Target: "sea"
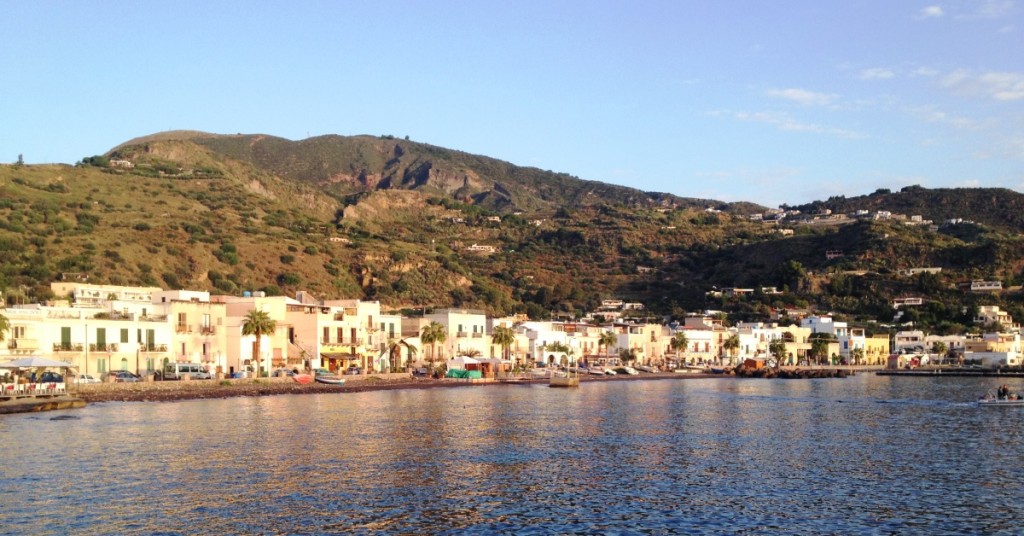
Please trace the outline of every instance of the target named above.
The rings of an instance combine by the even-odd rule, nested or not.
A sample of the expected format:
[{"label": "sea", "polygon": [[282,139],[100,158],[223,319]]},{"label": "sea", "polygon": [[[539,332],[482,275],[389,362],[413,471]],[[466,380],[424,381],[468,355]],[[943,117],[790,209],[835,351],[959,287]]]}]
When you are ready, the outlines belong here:
[{"label": "sea", "polygon": [[848,378],[797,380],[738,379],[729,377],[585,382],[576,389],[554,389],[540,384],[276,396],[171,402],[100,403],[76,410],[0,416],[0,534],[269,534],[1022,534],[1024,525],[1024,408],[978,407],[975,399],[1003,383],[1024,393],[1023,379],[935,377],[905,378],[862,373]]}]

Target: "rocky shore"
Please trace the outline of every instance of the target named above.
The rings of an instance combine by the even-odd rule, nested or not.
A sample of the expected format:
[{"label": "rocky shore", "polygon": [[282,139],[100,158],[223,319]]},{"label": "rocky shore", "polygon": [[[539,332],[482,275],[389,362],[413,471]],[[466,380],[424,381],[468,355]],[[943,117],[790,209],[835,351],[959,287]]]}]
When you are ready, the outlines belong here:
[{"label": "rocky shore", "polygon": [[[116,402],[157,402],[244,396],[261,396],[295,394],[338,393],[406,389],[453,388],[486,385],[500,385],[504,383],[492,380],[474,380],[415,378],[407,374],[359,376],[346,377],[345,385],[312,384],[300,385],[287,378],[227,380],[174,381],[156,382],[99,384],[72,386],[70,394],[89,403]],[[803,379],[811,378],[844,377],[855,374],[852,370],[834,369],[768,369],[750,370],[741,366],[729,371],[728,375],[740,377]],[[632,376],[582,376],[581,381],[624,381],[690,379],[723,376],[710,374],[682,374],[665,372]],[[520,380],[520,384],[546,384],[548,380]]]},{"label": "rocky shore", "polygon": [[363,378],[348,379],[344,385],[313,384],[301,385],[289,379],[211,380],[183,382],[157,382],[84,385],[73,388],[73,395],[89,403],[108,402],[153,402],[245,396],[263,396],[289,394],[304,394],[350,392],[397,389],[421,389],[441,387],[455,387],[469,385],[443,380],[412,378],[408,376],[387,378],[371,376]]}]

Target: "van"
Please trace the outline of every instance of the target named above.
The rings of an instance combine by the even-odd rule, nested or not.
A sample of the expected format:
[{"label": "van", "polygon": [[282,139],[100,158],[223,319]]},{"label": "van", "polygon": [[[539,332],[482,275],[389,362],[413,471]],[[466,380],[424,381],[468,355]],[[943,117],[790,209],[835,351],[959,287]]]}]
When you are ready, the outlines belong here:
[{"label": "van", "polygon": [[207,370],[205,366],[194,363],[167,363],[163,372],[163,379],[168,380],[177,380],[181,379],[187,373],[191,379],[212,379],[211,375]]}]

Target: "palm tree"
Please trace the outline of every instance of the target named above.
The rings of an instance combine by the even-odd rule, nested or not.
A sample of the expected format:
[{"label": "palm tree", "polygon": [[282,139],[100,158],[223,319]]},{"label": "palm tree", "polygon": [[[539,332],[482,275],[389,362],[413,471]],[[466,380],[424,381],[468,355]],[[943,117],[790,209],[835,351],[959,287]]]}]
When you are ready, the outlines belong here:
[{"label": "palm tree", "polygon": [[723,348],[727,350],[730,356],[730,364],[732,361],[732,357],[734,357],[734,352],[740,347],[740,342],[738,334],[731,334],[723,343]]},{"label": "palm tree", "polygon": [[673,336],[670,342],[670,347],[675,351],[677,364],[682,366],[682,362],[679,356],[680,350],[685,350],[688,346],[689,341],[687,336],[683,331],[678,331]]},{"label": "palm tree", "polygon": [[815,359],[816,364],[821,364],[821,360],[827,357],[830,338],[829,334],[825,333],[816,333],[811,335],[811,346],[810,350]]},{"label": "palm tree", "polygon": [[437,322],[432,322],[423,328],[420,337],[423,344],[431,344],[432,351],[429,361],[432,363],[437,360],[436,347],[436,343],[444,343],[447,337],[447,332],[445,326]]},{"label": "palm tree", "polygon": [[256,362],[255,369],[257,377],[259,376],[261,361],[261,354],[260,349],[262,335],[272,335],[276,329],[276,321],[270,318],[268,313],[261,310],[253,309],[244,317],[242,325],[242,336],[252,335],[256,337],[253,346],[253,356],[252,361]]},{"label": "palm tree", "polygon": [[410,343],[405,339],[393,339],[388,342],[387,350],[389,357],[391,371],[395,371],[399,368],[398,366],[401,355],[401,351],[403,347],[406,349],[409,357],[408,361],[412,362],[412,358],[418,353],[418,348],[414,345]]},{"label": "palm tree", "polygon": [[[498,326],[494,328],[492,335],[492,343],[500,345],[502,348],[502,354],[503,360],[508,361],[508,349],[515,341],[515,334],[513,330],[506,326]],[[518,363],[515,364],[518,368]]]},{"label": "palm tree", "polygon": [[602,345],[605,349],[605,354],[607,358],[610,351],[610,346],[617,343],[618,339],[616,334],[611,331],[603,331],[598,339],[599,350]]},{"label": "palm tree", "polygon": [[786,344],[784,340],[780,338],[776,338],[771,340],[768,347],[769,352],[775,360],[775,369],[781,368],[783,360],[787,353]]},{"label": "palm tree", "polygon": [[5,339],[5,333],[10,330],[10,323],[8,319],[4,315],[0,314],[0,342],[3,342]]}]

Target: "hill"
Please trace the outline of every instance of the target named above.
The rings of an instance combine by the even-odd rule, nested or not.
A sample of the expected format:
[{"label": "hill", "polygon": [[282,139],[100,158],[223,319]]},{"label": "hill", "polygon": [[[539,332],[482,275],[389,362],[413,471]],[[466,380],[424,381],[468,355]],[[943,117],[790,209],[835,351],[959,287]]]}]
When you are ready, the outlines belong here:
[{"label": "hill", "polygon": [[[833,222],[753,221],[745,215],[765,210],[753,203],[727,204],[602,184],[413,142],[389,138],[327,136],[295,142],[268,136],[170,132],[136,139],[73,166],[0,166],[0,251],[0,286],[8,303],[49,298],[50,280],[82,278],[101,283],[205,289],[226,294],[258,289],[273,294],[306,290],[321,297],[377,299],[392,310],[450,306],[481,308],[494,315],[522,312],[536,318],[578,315],[613,297],[647,303],[647,315],[678,318],[687,311],[709,308],[727,311],[734,320],[767,320],[773,308],[817,307],[877,329],[893,320],[892,298],[921,295],[927,303],[900,318],[962,331],[971,323],[966,312],[980,303],[998,305],[1024,319],[1020,293],[1011,291],[990,295],[966,294],[958,285],[972,279],[995,279],[1011,290],[1022,282],[1019,193],[994,189],[932,190],[917,188],[823,201],[799,207],[804,214],[886,210],[943,222],[954,217],[974,223],[908,226],[904,221],[862,219]],[[708,293],[734,287],[758,289],[753,294],[735,295]],[[940,272],[906,277],[906,269],[941,268]]]}]

